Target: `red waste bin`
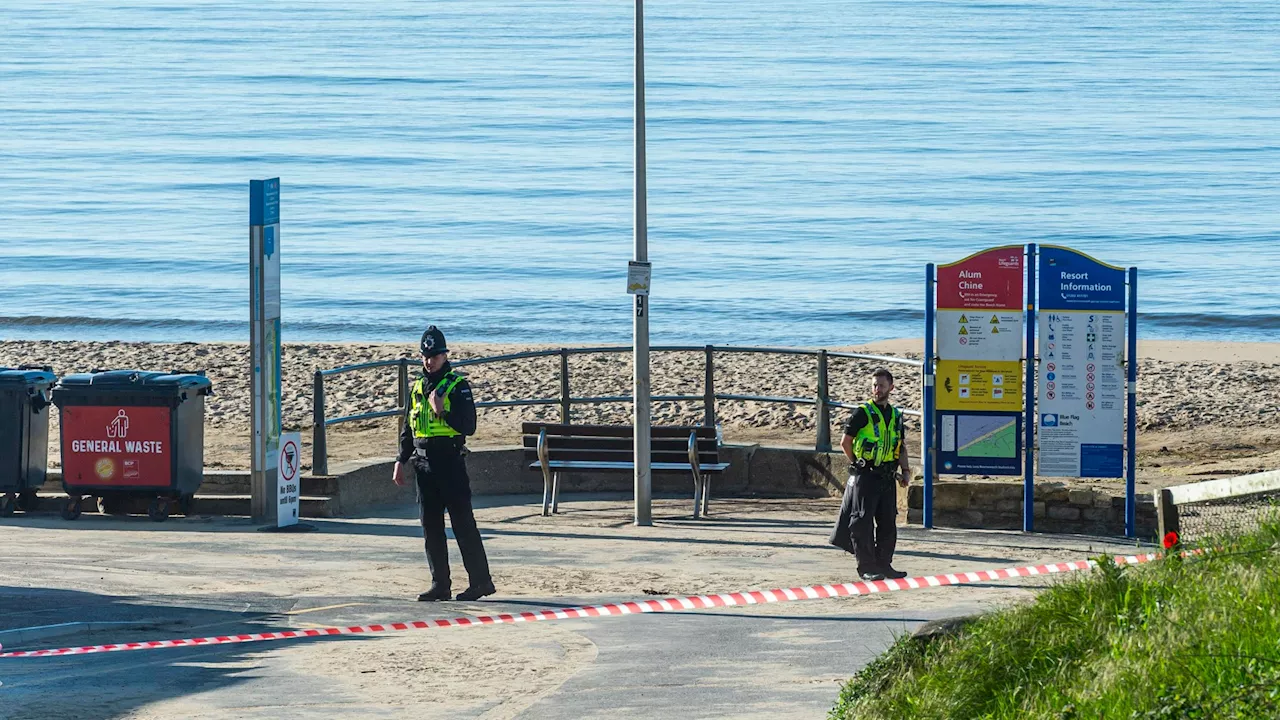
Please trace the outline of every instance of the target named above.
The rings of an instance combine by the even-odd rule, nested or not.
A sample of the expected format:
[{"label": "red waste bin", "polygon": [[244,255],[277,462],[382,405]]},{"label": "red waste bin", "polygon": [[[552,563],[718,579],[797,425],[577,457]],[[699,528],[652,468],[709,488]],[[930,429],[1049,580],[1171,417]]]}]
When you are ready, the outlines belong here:
[{"label": "red waste bin", "polygon": [[119,370],[65,376],[53,390],[53,402],[60,409],[61,451],[64,488],[69,498],[62,515],[70,521],[79,517],[84,497],[98,497],[104,509],[130,497],[145,496],[151,499],[147,515],[158,522],[168,517],[171,504],[177,503],[181,514],[190,514],[192,499],[203,479],[203,438],[204,398],[211,393],[211,382],[201,374]]}]

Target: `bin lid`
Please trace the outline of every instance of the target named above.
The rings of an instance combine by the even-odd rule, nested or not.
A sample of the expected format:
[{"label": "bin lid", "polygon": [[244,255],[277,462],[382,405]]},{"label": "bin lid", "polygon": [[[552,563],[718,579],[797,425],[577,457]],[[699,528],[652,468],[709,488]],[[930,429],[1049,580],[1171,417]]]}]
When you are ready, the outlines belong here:
[{"label": "bin lid", "polygon": [[48,386],[57,381],[56,375],[51,370],[40,368],[12,368],[0,367],[0,385]]},{"label": "bin lid", "polygon": [[73,374],[63,377],[58,388],[69,390],[81,390],[98,389],[109,392],[146,392],[176,395],[186,391],[210,389],[212,384],[207,377],[193,373],[177,373],[161,371],[113,370],[97,372]]}]

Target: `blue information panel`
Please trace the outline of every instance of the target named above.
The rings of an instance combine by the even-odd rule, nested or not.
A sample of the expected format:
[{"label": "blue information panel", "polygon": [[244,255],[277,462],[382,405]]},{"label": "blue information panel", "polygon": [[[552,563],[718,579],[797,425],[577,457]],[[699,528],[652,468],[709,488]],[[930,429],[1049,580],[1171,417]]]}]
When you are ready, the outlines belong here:
[{"label": "blue information panel", "polygon": [[1023,475],[1021,435],[1023,418],[1019,412],[940,411],[938,415],[938,452],[939,472],[948,474]]},{"label": "blue information panel", "polygon": [[1064,310],[1125,311],[1126,281],[1124,269],[1106,264],[1068,248],[1041,245],[1039,263],[1039,311]]},{"label": "blue information panel", "polygon": [[1040,249],[1038,328],[1040,375],[1038,384],[1039,428],[1038,475],[1049,477],[1121,477],[1123,473],[1123,442],[1126,393],[1124,358],[1125,336],[1126,273],[1123,269],[1103,263],[1072,249],[1048,246]]}]

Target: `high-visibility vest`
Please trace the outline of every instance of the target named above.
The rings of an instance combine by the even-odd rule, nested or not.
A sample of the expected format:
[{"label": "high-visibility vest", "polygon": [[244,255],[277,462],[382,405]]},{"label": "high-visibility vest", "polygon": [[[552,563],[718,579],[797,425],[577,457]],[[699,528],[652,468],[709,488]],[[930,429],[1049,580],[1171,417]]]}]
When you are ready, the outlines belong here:
[{"label": "high-visibility vest", "polygon": [[876,404],[870,401],[864,404],[863,410],[869,420],[855,435],[853,445],[854,458],[866,461],[869,465],[876,466],[897,461],[900,456],[902,440],[902,414],[898,408],[892,408],[891,417],[887,420]]},{"label": "high-visibility vest", "polygon": [[[453,437],[461,435],[443,419],[435,414],[429,403],[425,377],[420,377],[413,386],[410,418],[415,438]],[[442,393],[444,412],[448,413],[451,407],[450,396],[454,389],[465,379],[451,370],[436,386]]]}]

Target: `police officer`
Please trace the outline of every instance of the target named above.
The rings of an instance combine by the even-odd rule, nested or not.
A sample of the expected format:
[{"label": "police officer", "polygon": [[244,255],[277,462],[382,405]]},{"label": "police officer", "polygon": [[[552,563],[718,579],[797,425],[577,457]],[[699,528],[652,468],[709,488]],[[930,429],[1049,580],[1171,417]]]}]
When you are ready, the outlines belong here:
[{"label": "police officer", "polygon": [[411,465],[416,480],[427,559],[432,578],[431,587],[417,597],[419,601],[449,600],[451,593],[450,570],[443,515],[448,510],[455,537],[468,575],[469,587],[457,595],[458,600],[474,600],[495,593],[486,555],[473,513],[470,488],[462,450],[466,436],[474,434],[476,427],[476,411],[471,388],[466,380],[451,369],[444,334],[432,324],[422,335],[420,346],[425,374],[414,383],[408,410],[400,438],[400,450],[394,470],[394,483],[406,485],[406,463]]},{"label": "police officer", "polygon": [[906,577],[906,573],[894,569],[891,564],[897,537],[896,519],[897,508],[895,472],[902,472],[897,482],[905,488],[909,483],[911,471],[905,444],[902,411],[889,404],[889,397],[894,387],[892,374],[886,369],[878,368],[872,374],[872,399],[854,411],[845,426],[841,446],[850,463],[850,477],[846,486],[840,514],[829,542],[855,555],[859,574],[865,580]]}]

